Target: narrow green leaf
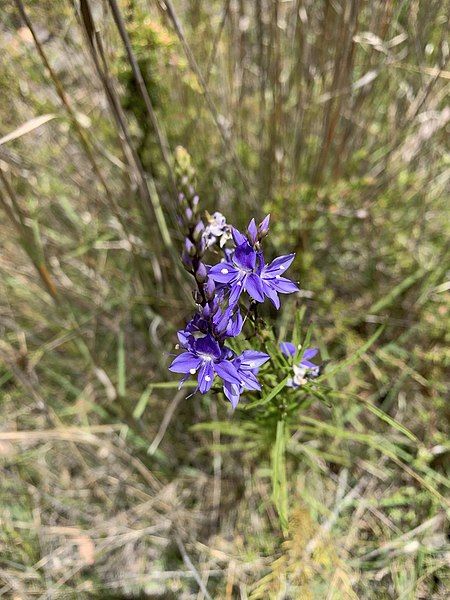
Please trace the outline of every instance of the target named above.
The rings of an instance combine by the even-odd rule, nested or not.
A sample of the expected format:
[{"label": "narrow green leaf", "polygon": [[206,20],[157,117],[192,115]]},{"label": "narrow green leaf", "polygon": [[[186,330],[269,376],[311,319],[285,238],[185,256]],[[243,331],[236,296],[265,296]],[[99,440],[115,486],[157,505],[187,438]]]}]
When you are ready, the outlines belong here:
[{"label": "narrow green leaf", "polygon": [[387,295],[382,298],[368,309],[368,314],[377,314],[377,313],[393,304],[394,301],[405,291],[410,287],[423,276],[424,276],[427,271],[423,268],[419,268],[416,272],[407,277],[391,290]]},{"label": "narrow green leaf", "polygon": [[[154,389],[169,389],[178,388],[179,384],[179,381],[170,381],[168,382],[160,382],[152,383],[151,386]],[[183,387],[188,388],[193,388],[197,387],[198,383],[195,381],[186,381],[183,385]]]},{"label": "narrow green leaf", "polygon": [[342,370],[350,366],[359,360],[362,354],[364,354],[372,345],[376,341],[383,331],[385,327],[384,325],[380,326],[372,337],[355,352],[349,357],[337,364],[332,368],[324,373],[317,381],[321,381]]},{"label": "narrow green leaf", "polygon": [[245,409],[247,410],[255,407],[264,405],[270,402],[273,398],[277,396],[280,391],[286,386],[289,376],[287,376],[274,388],[268,393],[268,395],[259,400],[253,402],[249,404],[245,405]]},{"label": "narrow green leaf", "polygon": [[142,393],[137,403],[133,412],[133,419],[140,419],[145,410],[151,395],[153,389],[151,385]]}]

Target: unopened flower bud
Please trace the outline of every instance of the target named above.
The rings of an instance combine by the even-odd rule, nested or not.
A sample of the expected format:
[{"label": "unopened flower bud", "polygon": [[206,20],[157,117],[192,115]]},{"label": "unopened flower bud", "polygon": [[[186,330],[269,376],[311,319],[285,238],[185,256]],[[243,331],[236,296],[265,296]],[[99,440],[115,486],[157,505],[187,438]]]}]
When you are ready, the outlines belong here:
[{"label": "unopened flower bud", "polygon": [[255,220],[252,218],[248,226],[247,233],[248,233],[248,237],[253,246],[256,243],[257,239],[257,235],[258,231],[256,225]]},{"label": "unopened flower bud", "polygon": [[204,254],[207,246],[206,243],[205,239],[202,237],[197,243],[197,253],[199,257],[202,257]]},{"label": "unopened flower bud", "polygon": [[197,251],[196,247],[189,238],[186,238],[184,243],[185,249],[187,253],[190,257],[192,257],[196,256]]},{"label": "unopened flower bud", "polygon": [[200,220],[195,227],[192,233],[192,239],[196,242],[197,242],[201,239],[203,232],[205,228],[203,222]]},{"label": "unopened flower bud", "polygon": [[199,263],[196,269],[195,276],[197,282],[200,283],[204,283],[208,280],[208,275],[206,267],[203,262],[199,262]]},{"label": "unopened flower bud", "polygon": [[188,271],[191,272],[192,272],[192,270],[193,266],[191,258],[189,255],[186,250],[183,250],[181,259],[183,264]]},{"label": "unopened flower bud", "polygon": [[192,223],[193,217],[193,213],[192,209],[188,207],[189,208],[186,208],[184,212],[185,220],[188,224]]},{"label": "unopened flower bud", "polygon": [[271,214],[268,214],[259,225],[258,228],[258,240],[262,240],[265,236],[266,237],[269,231],[270,215]]},{"label": "unopened flower bud", "polygon": [[210,278],[209,277],[204,286],[204,290],[206,299],[209,301],[213,299],[215,292],[215,285],[214,281]]}]

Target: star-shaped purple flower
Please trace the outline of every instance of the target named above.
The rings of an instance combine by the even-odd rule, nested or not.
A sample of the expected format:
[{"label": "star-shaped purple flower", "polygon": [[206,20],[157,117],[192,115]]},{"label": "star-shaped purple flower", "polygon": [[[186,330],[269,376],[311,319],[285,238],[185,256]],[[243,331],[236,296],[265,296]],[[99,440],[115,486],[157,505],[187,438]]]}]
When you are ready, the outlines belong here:
[{"label": "star-shaped purple flower", "polygon": [[229,303],[232,307],[237,303],[241,294],[245,290],[255,302],[263,302],[266,295],[278,310],[280,304],[278,293],[289,294],[300,290],[297,285],[285,277],[283,275],[291,264],[295,256],[294,254],[278,257],[268,265],[265,264],[262,252],[256,250],[243,235],[233,229],[233,237],[238,244],[231,259],[222,262],[210,268],[209,275],[216,283],[226,284],[230,291]]},{"label": "star-shaped purple flower", "polygon": [[180,338],[183,344],[186,344],[187,351],[182,353],[175,358],[169,367],[172,372],[184,374],[186,376],[181,380],[180,385],[191,375],[197,374],[198,382],[198,390],[203,394],[207,392],[211,387],[216,373],[225,383],[241,385],[241,378],[236,368],[229,359],[231,351],[225,348],[221,348],[217,341],[209,334],[196,339],[194,336]]},{"label": "star-shaped purple flower", "polygon": [[241,384],[236,384],[229,381],[224,381],[223,387],[225,395],[232,404],[233,410],[237,405],[241,395],[244,390],[260,390],[261,388],[256,376],[261,366],[270,359],[270,356],[262,352],[247,350],[240,355],[234,358],[232,362],[238,373],[241,380]]}]

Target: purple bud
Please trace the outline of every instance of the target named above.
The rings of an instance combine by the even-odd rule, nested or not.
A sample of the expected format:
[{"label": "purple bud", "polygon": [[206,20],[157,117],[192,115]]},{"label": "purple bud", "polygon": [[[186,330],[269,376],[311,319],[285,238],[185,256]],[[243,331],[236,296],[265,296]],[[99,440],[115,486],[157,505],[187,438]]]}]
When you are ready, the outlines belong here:
[{"label": "purple bud", "polygon": [[197,214],[199,205],[199,196],[197,195],[195,195],[192,200],[191,205],[194,214]]},{"label": "purple bud", "polygon": [[260,240],[267,236],[268,232],[269,232],[270,214],[268,214],[259,225],[258,228],[258,239]]},{"label": "purple bud", "polygon": [[204,290],[206,299],[209,301],[214,297],[215,291],[215,285],[214,281],[210,278],[209,277],[204,286]]},{"label": "purple bud", "polygon": [[205,254],[206,246],[206,242],[204,238],[202,237],[197,243],[197,253],[199,257],[203,256],[204,252]]},{"label": "purple bud", "polygon": [[196,269],[195,274],[196,281],[200,283],[205,283],[208,279],[208,275],[206,267],[203,262],[199,262],[199,263]]},{"label": "purple bud", "polygon": [[192,239],[196,242],[197,242],[201,239],[203,232],[205,228],[203,222],[200,220],[195,227],[192,233]]},{"label": "purple bud", "polygon": [[254,218],[252,218],[248,226],[247,233],[248,233],[248,237],[251,243],[255,244],[257,237],[258,232]]},{"label": "purple bud", "polygon": [[197,251],[196,247],[189,238],[186,238],[185,240],[184,247],[185,245],[185,250],[190,257],[192,257],[196,256]]},{"label": "purple bud", "polygon": [[186,222],[189,223],[191,223],[193,218],[193,212],[191,208],[186,208],[184,212]]},{"label": "purple bud", "polygon": [[181,259],[183,264],[188,271],[191,272],[193,267],[192,261],[190,256],[189,255],[186,250],[183,250]]},{"label": "purple bud", "polygon": [[180,202],[184,200],[185,198],[184,194],[181,192],[178,194],[178,198]]}]

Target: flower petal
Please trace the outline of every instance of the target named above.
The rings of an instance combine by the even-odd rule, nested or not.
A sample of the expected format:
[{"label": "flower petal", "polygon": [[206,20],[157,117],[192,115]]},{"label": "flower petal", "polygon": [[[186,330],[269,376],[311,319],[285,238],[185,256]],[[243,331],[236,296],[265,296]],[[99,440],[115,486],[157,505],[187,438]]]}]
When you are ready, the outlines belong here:
[{"label": "flower petal", "polygon": [[224,394],[231,403],[234,410],[238,403],[240,398],[240,394],[242,389],[240,385],[235,384],[231,384],[225,381],[223,385]]},{"label": "flower petal", "polygon": [[306,367],[308,369],[316,369],[319,367],[307,359],[302,359],[300,363],[300,364],[302,367]]},{"label": "flower petal", "polygon": [[232,281],[239,273],[238,269],[231,263],[227,262],[221,262],[210,268],[208,275],[215,281],[221,283],[228,283]]},{"label": "flower petal", "polygon": [[243,319],[240,310],[238,309],[235,314],[231,319],[228,324],[226,329],[226,333],[228,337],[236,337],[241,333],[243,325]]},{"label": "flower petal", "polygon": [[263,287],[265,295],[269,298],[277,310],[280,308],[280,301],[276,291],[270,286],[268,285],[267,281],[263,281]]},{"label": "flower petal", "polygon": [[259,276],[252,272],[247,278],[245,287],[247,292],[252,298],[258,302],[264,302],[264,290],[262,282]]},{"label": "flower petal", "polygon": [[239,246],[243,244],[247,241],[246,237],[235,228],[233,226],[232,231],[232,235],[236,246]]},{"label": "flower petal", "polygon": [[245,350],[238,358],[240,362],[240,369],[245,370],[250,370],[257,369],[270,359],[269,355],[263,352],[256,351],[250,350]]},{"label": "flower petal", "polygon": [[238,302],[245,285],[246,280],[247,278],[246,274],[243,278],[238,280],[239,281],[233,282],[230,286],[231,290],[229,300],[229,307],[235,307]]},{"label": "flower petal", "polygon": [[245,243],[244,243],[237,247],[234,254],[233,259],[234,264],[239,268],[246,271],[251,271],[255,268],[256,260],[257,253],[250,245],[246,239]]},{"label": "flower petal", "polygon": [[241,372],[242,378],[242,384],[245,389],[253,391],[260,390],[261,386],[258,381],[255,375],[250,371],[243,371]]},{"label": "flower petal", "polygon": [[231,383],[240,385],[241,381],[241,378],[236,368],[231,362],[226,360],[223,360],[214,364],[214,369],[217,374],[225,381]]},{"label": "flower petal", "polygon": [[289,268],[295,257],[295,254],[290,254],[281,256],[273,260],[269,265],[265,267],[263,276],[266,278],[273,278],[277,275],[281,274]]},{"label": "flower petal", "polygon": [[206,393],[211,387],[213,383],[214,375],[214,371],[212,361],[207,360],[203,362],[198,374],[198,378],[199,390],[202,394]]},{"label": "flower petal", "polygon": [[176,357],[173,361],[169,367],[169,370],[176,373],[188,373],[192,370],[197,371],[198,368],[201,362],[201,359],[197,357],[197,356],[190,352],[184,352]]},{"label": "flower petal", "polygon": [[196,340],[194,345],[196,352],[202,355],[206,355],[212,358],[217,359],[221,356],[221,349],[217,341],[209,334],[205,336]]},{"label": "flower petal", "polygon": [[314,357],[318,352],[318,348],[309,348],[305,350],[302,357],[302,361],[304,359],[309,359]]},{"label": "flower petal", "polygon": [[290,280],[283,277],[277,276],[274,279],[266,280],[267,285],[279,293],[287,294],[296,292],[300,291],[297,285]]},{"label": "flower petal", "polygon": [[296,349],[295,345],[289,342],[281,342],[279,345],[281,352],[286,356],[294,356],[296,353]]},{"label": "flower petal", "polygon": [[189,343],[190,335],[190,334],[183,330],[179,330],[177,333],[177,336],[181,346],[183,347],[187,347]]}]

